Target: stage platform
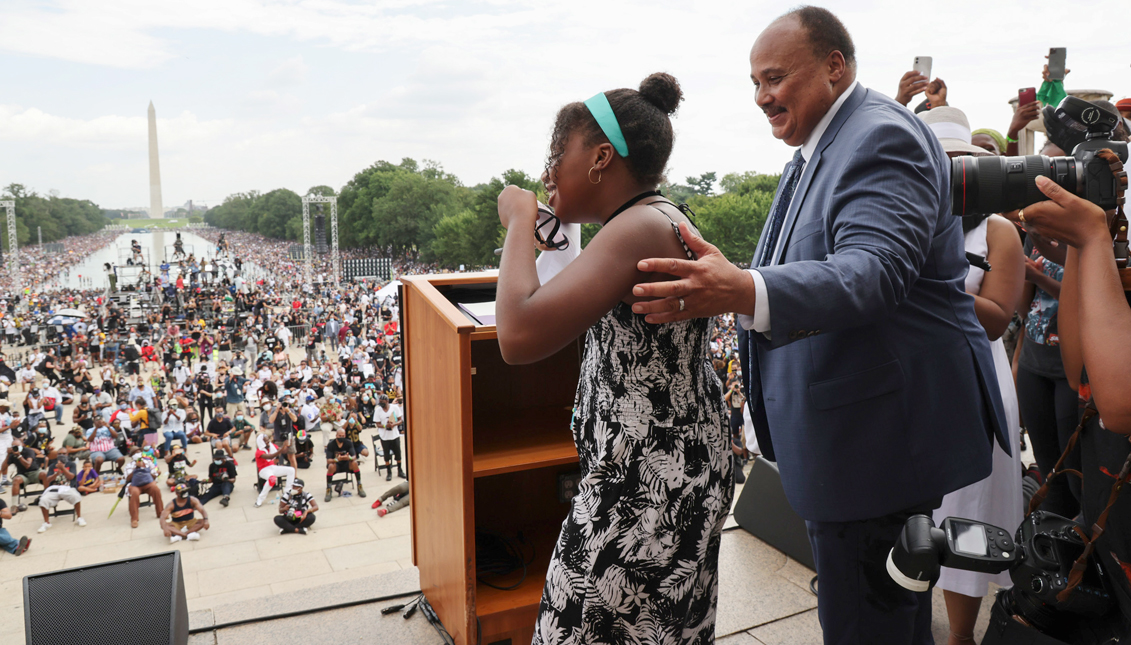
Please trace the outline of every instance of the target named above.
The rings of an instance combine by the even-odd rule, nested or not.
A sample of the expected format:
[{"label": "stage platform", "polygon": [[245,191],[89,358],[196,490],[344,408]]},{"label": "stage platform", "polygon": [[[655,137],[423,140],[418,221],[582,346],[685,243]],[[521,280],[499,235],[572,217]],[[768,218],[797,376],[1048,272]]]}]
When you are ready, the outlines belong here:
[{"label": "stage platform", "polygon": [[[816,599],[807,588],[813,572],[765,544],[737,526],[724,533],[720,558],[721,587],[716,632],[719,645],[790,645],[822,643],[816,608]],[[443,640],[419,612],[406,622],[396,613],[382,617],[381,608],[406,602],[402,599],[255,623],[196,634],[190,638],[189,645],[270,645],[294,637],[309,645],[358,645],[371,643],[438,644]],[[190,615],[191,627],[198,628],[417,590],[419,583],[414,567],[382,575],[349,580],[196,611]],[[936,643],[946,643],[947,632],[942,594],[937,591],[934,595],[934,636]],[[979,641],[985,631],[990,601],[985,601],[976,633]]]}]

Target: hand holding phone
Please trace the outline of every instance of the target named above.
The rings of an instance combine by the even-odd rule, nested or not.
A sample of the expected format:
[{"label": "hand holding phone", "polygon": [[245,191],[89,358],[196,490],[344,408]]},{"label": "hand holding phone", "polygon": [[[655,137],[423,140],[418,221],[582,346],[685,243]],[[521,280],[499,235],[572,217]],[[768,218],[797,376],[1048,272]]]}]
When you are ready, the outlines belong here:
[{"label": "hand holding phone", "polygon": [[1068,71],[1066,68],[1066,48],[1062,47],[1054,47],[1049,50],[1047,69],[1047,80],[1054,81],[1063,81]]},{"label": "hand holding phone", "polygon": [[1020,88],[1018,94],[1018,105],[1020,108],[1036,101],[1036,87]]},{"label": "hand holding phone", "polygon": [[931,75],[933,59],[931,56],[916,56],[913,65],[912,70],[929,79],[930,79]]}]

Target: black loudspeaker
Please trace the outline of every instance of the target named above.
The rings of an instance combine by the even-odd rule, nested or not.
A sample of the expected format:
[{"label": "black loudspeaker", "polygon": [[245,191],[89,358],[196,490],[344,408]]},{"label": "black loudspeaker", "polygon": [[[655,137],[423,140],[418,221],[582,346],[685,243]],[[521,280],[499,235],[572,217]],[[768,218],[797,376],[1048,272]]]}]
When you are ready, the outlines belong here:
[{"label": "black loudspeaker", "polygon": [[737,525],[811,569],[815,570],[815,564],[804,521],[796,513],[787,502],[777,465],[759,456],[755,461],[741,493],[735,505],[733,514]]},{"label": "black loudspeaker", "polygon": [[319,212],[314,218],[314,251],[319,254],[324,254],[328,252],[328,247],[326,235],[325,216]]},{"label": "black loudspeaker", "polygon": [[189,631],[188,612],[179,550],[163,553],[24,577],[23,585],[26,645],[32,645],[187,645]]}]

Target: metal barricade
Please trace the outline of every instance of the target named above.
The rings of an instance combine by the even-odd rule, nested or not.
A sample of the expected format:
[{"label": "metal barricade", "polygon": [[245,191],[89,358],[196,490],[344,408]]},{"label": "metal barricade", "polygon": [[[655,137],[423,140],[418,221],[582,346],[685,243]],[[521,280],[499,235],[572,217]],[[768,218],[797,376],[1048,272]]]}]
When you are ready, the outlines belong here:
[{"label": "metal barricade", "polygon": [[292,334],[291,343],[296,343],[301,340],[305,340],[309,332],[309,324],[304,324],[302,325],[288,325],[287,327]]}]

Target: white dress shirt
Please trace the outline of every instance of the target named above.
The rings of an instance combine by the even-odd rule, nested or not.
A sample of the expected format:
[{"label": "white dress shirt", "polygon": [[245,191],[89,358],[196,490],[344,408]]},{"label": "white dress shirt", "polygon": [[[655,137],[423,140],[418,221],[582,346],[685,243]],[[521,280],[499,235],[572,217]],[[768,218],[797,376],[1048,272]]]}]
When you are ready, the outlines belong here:
[{"label": "white dress shirt", "polygon": [[[739,314],[737,318],[740,325],[746,330],[766,333],[770,332],[770,304],[768,300],[766,284],[760,272],[756,269],[749,269],[755,288],[755,312],[753,316]],[[859,82],[854,80],[852,84],[840,95],[822,118],[800,148],[805,165],[808,163],[827,128],[843,104],[856,88]],[[777,242],[778,247],[782,244],[785,236],[779,235]],[[777,247],[773,250],[776,254]]]}]

